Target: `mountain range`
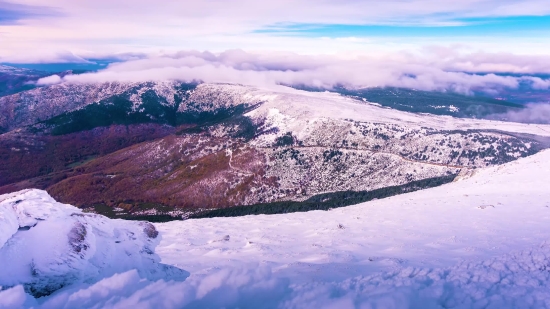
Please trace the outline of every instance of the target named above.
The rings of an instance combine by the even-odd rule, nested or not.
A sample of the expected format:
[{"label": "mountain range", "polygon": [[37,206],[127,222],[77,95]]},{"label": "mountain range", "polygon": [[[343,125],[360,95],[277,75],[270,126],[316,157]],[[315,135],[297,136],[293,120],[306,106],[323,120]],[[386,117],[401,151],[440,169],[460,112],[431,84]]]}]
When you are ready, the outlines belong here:
[{"label": "mountain range", "polygon": [[230,84],[185,83],[174,81],[157,82],[81,84],[69,83],[39,87],[0,97],[0,161],[0,194],[31,188],[45,189],[57,200],[115,218],[147,219],[161,221],[191,217],[220,216],[301,211],[338,207],[439,185],[452,181],[459,174],[469,173],[478,168],[498,165],[534,154],[550,146],[550,126],[478,119],[523,108],[517,104],[491,99],[390,88],[384,89],[315,91],[279,86],[267,88]]}]

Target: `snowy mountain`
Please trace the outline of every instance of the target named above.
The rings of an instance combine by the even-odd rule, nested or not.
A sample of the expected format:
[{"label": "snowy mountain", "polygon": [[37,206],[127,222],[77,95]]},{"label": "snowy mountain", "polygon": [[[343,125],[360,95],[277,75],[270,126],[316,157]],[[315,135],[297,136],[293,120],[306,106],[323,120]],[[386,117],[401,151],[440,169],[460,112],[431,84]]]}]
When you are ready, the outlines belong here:
[{"label": "snowy mountain", "polygon": [[[183,282],[143,278],[143,267],[132,263],[134,270],[104,278],[92,284],[72,283],[48,297],[37,300],[26,294],[22,285],[29,279],[22,273],[11,277],[13,287],[0,292],[0,307],[71,308],[125,308],[129,307],[208,308],[301,308],[305,307],[334,308],[350,307],[369,308],[550,308],[550,298],[548,293],[550,253],[548,243],[550,194],[546,187],[550,173],[550,151],[544,151],[532,156],[499,166],[479,169],[472,173],[464,174],[454,182],[439,187],[334,210],[302,213],[177,221],[155,225],[160,241],[155,250],[163,263],[188,270],[191,275]],[[24,243],[38,236],[31,231],[46,225],[54,216],[47,217],[44,213],[61,213],[79,212],[76,208],[56,203],[39,190],[0,196],[3,222],[19,222],[1,232],[2,239],[12,238],[0,248],[0,256],[13,251],[5,244]],[[84,216],[62,221],[66,231],[70,231],[74,222],[85,222],[103,231],[117,226],[122,230],[127,229],[139,236],[127,244],[139,248],[150,241],[139,224],[93,216]],[[62,233],[48,227],[41,235],[45,245],[56,244],[71,251],[69,234],[56,238],[47,238],[46,233]],[[120,240],[125,236],[106,233],[103,240]],[[115,242],[109,246],[97,246],[96,255],[104,248],[117,248]],[[38,218],[46,218],[25,231]],[[20,265],[31,259],[23,254]],[[22,228],[12,237],[15,228]],[[43,261],[56,257],[50,254]]]},{"label": "snowy mountain", "polygon": [[[35,88],[35,82],[42,77],[49,75],[49,73],[35,70],[26,69],[3,65],[0,64],[0,97],[16,93]],[[0,128],[0,132],[2,131]]]},{"label": "snowy mountain", "polygon": [[[267,213],[330,208],[435,186],[451,181],[461,172],[482,167],[497,165],[532,155],[550,146],[550,126],[461,118],[404,112],[331,92],[310,92],[284,87],[266,89],[248,86],[224,84],[187,84],[175,82],[150,82],[144,83],[66,84],[44,87],[0,98],[1,122],[7,133],[0,135],[0,154],[4,164],[0,168],[0,194],[30,188],[45,189],[58,200],[114,217],[161,216],[163,220],[190,214],[213,215],[206,210],[218,209],[217,215],[240,215],[250,213]],[[225,207],[255,206],[244,210],[224,212]],[[347,196],[345,204],[337,202],[342,194]]]}]

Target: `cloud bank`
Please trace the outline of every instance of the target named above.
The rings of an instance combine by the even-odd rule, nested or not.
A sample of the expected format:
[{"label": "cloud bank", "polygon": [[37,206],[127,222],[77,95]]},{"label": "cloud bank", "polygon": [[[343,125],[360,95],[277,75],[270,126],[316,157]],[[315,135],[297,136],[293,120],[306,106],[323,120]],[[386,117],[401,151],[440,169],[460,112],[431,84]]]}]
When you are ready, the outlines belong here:
[{"label": "cloud bank", "polygon": [[524,109],[509,111],[508,113],[492,115],[488,118],[498,120],[504,120],[514,122],[532,123],[539,124],[546,124],[550,123],[550,102],[545,104],[526,104]]},{"label": "cloud bank", "polygon": [[[550,80],[530,75],[536,73],[550,71],[550,66],[537,66],[537,63],[550,59],[516,57],[515,55],[460,54],[452,50],[437,49],[416,53],[405,52],[369,55],[321,55],[315,56],[290,53],[248,53],[241,50],[232,50],[220,53],[185,51],[112,64],[105,69],[98,72],[78,75],[52,76],[38,80],[38,85],[48,85],[62,83],[138,82],[146,81],[177,80],[186,82],[197,81],[220,83],[235,83],[258,86],[295,85],[330,89],[336,86],[344,86],[350,88],[375,87],[400,87],[432,91],[451,91],[468,94],[474,91],[497,92],[502,89],[516,89],[521,84],[536,89],[549,89]],[[500,72],[516,72],[523,73],[513,76],[509,76],[494,74]],[[492,73],[483,73],[490,68]]]}]

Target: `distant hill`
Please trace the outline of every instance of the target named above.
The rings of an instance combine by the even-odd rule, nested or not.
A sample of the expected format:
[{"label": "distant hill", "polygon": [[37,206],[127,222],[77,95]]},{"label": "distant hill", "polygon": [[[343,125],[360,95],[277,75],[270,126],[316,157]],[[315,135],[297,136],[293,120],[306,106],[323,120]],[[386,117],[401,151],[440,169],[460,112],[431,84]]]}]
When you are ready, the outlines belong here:
[{"label": "distant hill", "polygon": [[10,66],[0,65],[0,97],[32,89],[36,87],[34,83],[39,79],[43,77],[52,74],[47,72],[25,69],[12,67]]},{"label": "distant hill", "polygon": [[[478,94],[470,96],[460,94],[453,92],[426,91],[411,89],[391,87],[378,87],[355,89],[350,89],[343,87],[336,87],[333,89],[324,89],[298,86],[293,88],[309,91],[329,91],[336,92],[340,94],[394,109],[408,112],[419,113],[427,113],[437,115],[447,115],[459,118],[488,119],[494,119],[494,114],[504,114],[510,111],[516,111],[524,108],[523,104],[511,102],[503,99],[498,99],[492,98]],[[504,121],[507,119],[498,119]]]}]

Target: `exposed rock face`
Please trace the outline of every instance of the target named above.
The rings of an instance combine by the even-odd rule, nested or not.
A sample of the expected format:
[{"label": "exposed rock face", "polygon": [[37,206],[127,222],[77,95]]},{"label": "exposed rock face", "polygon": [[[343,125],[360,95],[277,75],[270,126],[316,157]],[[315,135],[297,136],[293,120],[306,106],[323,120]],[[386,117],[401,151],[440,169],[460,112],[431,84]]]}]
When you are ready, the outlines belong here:
[{"label": "exposed rock face", "polygon": [[0,195],[0,264],[8,267],[0,267],[0,286],[6,288],[17,285],[24,285],[26,291],[37,297],[48,295],[65,286],[76,283],[93,283],[107,276],[137,268],[141,277],[154,279],[169,278],[182,281],[189,273],[179,269],[159,263],[160,259],[153,251],[158,242],[158,233],[151,223],[114,220],[95,214],[87,214],[72,206],[56,202],[46,192],[38,190],[26,190],[12,194]]}]

